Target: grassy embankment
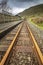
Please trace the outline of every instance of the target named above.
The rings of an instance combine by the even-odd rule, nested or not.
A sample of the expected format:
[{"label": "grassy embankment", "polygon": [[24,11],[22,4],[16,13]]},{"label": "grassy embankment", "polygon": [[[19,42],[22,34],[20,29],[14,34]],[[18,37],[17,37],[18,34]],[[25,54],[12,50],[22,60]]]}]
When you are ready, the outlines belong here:
[{"label": "grassy embankment", "polygon": [[25,10],[19,14],[19,15],[23,16],[27,18],[28,17],[33,24],[34,24],[41,29],[43,29],[43,4],[38,4],[40,5],[33,6]]},{"label": "grassy embankment", "polygon": [[32,17],[34,18],[30,18],[31,23],[37,26],[38,28],[43,29],[43,17]]}]

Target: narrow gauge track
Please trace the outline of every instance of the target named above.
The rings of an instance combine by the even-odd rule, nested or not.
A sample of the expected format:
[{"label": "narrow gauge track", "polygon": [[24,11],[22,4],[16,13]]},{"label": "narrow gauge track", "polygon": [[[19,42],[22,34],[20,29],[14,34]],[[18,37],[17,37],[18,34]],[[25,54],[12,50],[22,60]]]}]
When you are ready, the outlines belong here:
[{"label": "narrow gauge track", "polygon": [[[15,36],[8,49],[3,57],[3,58],[0,63],[0,65],[43,65],[43,62],[41,62],[40,58],[39,58],[37,50],[35,51],[36,46],[34,49],[34,47],[35,45],[32,38],[31,39],[30,31],[29,31],[27,26],[24,22],[23,26],[21,25],[18,30]],[[8,38],[8,40],[9,40],[9,39]],[[37,53],[37,54],[36,55],[36,53]]]}]

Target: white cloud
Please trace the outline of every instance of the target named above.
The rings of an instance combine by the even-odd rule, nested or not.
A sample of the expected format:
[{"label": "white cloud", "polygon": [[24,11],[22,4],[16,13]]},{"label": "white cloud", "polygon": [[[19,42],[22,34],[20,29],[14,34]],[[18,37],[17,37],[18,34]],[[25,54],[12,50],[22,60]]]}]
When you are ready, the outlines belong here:
[{"label": "white cloud", "polygon": [[8,11],[15,15],[18,13],[22,12],[22,10],[23,12],[25,8],[21,8],[13,7],[15,8],[11,8],[13,9]]},{"label": "white cloud", "polygon": [[[19,1],[19,0],[13,0],[8,0],[7,6],[9,6],[12,10],[9,9],[8,11],[13,14],[16,15],[17,14],[30,7],[36,5],[43,3],[43,0],[21,0],[20,1],[22,1],[24,2],[19,2]],[[1,0],[0,1],[1,3]]]}]

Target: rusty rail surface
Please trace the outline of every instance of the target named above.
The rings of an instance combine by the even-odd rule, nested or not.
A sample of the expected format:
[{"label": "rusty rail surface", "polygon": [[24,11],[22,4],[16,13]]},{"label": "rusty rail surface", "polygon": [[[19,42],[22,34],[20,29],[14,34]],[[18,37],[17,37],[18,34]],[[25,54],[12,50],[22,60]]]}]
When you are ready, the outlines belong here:
[{"label": "rusty rail surface", "polygon": [[[32,49],[35,49],[39,58],[39,62],[40,60],[39,65],[43,65],[43,56],[38,45],[38,44],[35,39],[28,25],[26,25],[31,37],[33,42],[34,48]],[[1,62],[0,61],[0,65],[4,65],[7,59],[8,55],[9,55],[12,48],[17,38],[20,31],[22,27],[22,25],[21,25],[17,32],[17,33],[14,38],[12,42],[11,43],[11,44],[5,54]]]},{"label": "rusty rail surface", "polygon": [[[40,64],[41,64],[43,65],[43,56],[39,47],[37,42],[36,42],[35,38],[32,33],[32,31],[31,31],[29,26],[27,25],[28,30],[30,33],[34,46],[33,49],[35,49],[38,55],[39,59],[38,58]],[[40,60],[42,62],[40,63]]]}]

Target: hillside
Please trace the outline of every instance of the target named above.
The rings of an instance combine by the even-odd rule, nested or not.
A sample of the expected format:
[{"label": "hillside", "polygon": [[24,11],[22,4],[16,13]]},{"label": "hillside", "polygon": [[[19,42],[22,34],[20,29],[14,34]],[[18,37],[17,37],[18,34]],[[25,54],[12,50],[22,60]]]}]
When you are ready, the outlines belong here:
[{"label": "hillside", "polygon": [[23,16],[28,16],[37,15],[35,14],[39,15],[43,13],[43,4],[39,4],[41,5],[37,5],[29,8],[25,10],[21,13],[19,14]]},{"label": "hillside", "polygon": [[23,16],[27,18],[27,20],[29,20],[34,24],[38,26],[39,28],[43,29],[43,4],[39,4],[41,5],[37,5],[29,8],[20,13],[19,15]]}]

